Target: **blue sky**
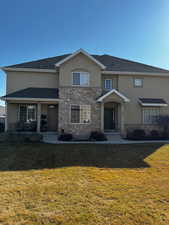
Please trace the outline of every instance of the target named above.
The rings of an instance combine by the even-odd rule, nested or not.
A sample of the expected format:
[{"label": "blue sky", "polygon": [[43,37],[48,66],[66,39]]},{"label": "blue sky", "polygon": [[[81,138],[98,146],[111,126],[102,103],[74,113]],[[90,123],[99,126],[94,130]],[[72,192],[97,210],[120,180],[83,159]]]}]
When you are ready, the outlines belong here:
[{"label": "blue sky", "polygon": [[[75,51],[80,48],[83,48],[90,53],[103,54],[111,54],[115,56],[122,57],[141,62],[169,69],[169,0],[143,0],[139,1],[135,0],[81,0],[14,0],[6,0],[0,2],[0,66],[8,65],[57,55],[65,53],[69,53]],[[0,72],[0,96],[5,93],[5,76],[3,72]]]}]

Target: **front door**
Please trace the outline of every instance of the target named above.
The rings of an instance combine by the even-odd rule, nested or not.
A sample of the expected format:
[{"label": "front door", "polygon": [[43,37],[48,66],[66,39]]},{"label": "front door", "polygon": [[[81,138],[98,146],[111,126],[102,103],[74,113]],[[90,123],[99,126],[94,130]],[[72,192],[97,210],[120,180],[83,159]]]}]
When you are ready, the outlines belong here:
[{"label": "front door", "polygon": [[114,130],[116,127],[116,112],[115,108],[105,108],[104,111],[104,130]]},{"label": "front door", "polygon": [[49,131],[57,131],[58,123],[58,106],[56,105],[48,105],[47,121],[48,132]]}]

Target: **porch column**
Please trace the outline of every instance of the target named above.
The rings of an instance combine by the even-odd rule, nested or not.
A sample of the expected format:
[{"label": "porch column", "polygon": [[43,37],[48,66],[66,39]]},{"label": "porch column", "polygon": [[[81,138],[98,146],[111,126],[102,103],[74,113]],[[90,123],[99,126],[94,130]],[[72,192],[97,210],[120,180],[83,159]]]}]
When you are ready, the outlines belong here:
[{"label": "porch column", "polygon": [[7,111],[8,104],[6,100],[5,105],[5,132],[9,131],[8,130],[8,119],[7,121],[8,115],[8,109]]},{"label": "porch column", "polygon": [[101,102],[101,131],[104,132],[104,102]]},{"label": "porch column", "polygon": [[41,103],[38,103],[37,106],[37,132],[40,133],[41,117]]},{"label": "porch column", "polygon": [[124,103],[121,103],[121,132],[123,135],[124,131]]}]

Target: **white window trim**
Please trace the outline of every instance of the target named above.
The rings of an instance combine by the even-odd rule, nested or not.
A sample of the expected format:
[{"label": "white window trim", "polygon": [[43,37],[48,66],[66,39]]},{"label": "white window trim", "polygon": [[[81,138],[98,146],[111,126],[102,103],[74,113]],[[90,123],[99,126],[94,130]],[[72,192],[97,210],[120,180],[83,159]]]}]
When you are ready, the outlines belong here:
[{"label": "white window trim", "polygon": [[[72,74],[72,86],[79,87],[89,87],[90,85],[90,76],[89,72],[81,71],[73,71]],[[86,85],[80,85],[82,84],[78,85],[74,85],[73,82],[73,74],[76,73],[81,73],[79,74],[84,73],[88,76],[88,84]]]},{"label": "white window trim", "polygon": [[[113,88],[112,83],[113,85],[112,79],[104,79],[104,89],[107,90],[112,90]],[[105,87],[107,86],[105,85],[107,80],[110,81],[111,87],[110,89]]]},{"label": "white window trim", "polygon": [[78,123],[72,123],[71,120],[71,110],[72,106],[80,106],[80,109],[82,105],[83,107],[85,105],[86,106],[86,104],[72,104],[71,103],[69,112],[70,124],[74,125],[72,124],[77,125],[83,125],[81,124],[86,125],[90,125],[91,123],[91,105],[87,105],[88,106],[90,106],[90,119],[89,123],[80,123],[82,122]]},{"label": "white window trim", "polygon": [[18,122],[20,122],[20,110],[21,106],[25,105],[26,107],[26,122],[28,122],[28,107],[26,106],[31,105],[35,105],[36,106],[35,115],[36,120],[32,120],[35,121],[37,121],[37,108],[36,104],[19,104],[18,118]]},{"label": "white window trim", "polygon": [[[143,78],[133,78],[133,84],[134,88],[142,88],[143,86]],[[141,80],[141,85],[139,86],[135,84],[136,79],[137,80]]]},{"label": "white window trim", "polygon": [[153,125],[157,123],[145,123],[144,120],[145,122],[145,117],[144,110],[150,109],[148,110],[155,110],[153,109],[159,110],[159,117],[161,114],[161,108],[159,107],[146,107],[142,108],[142,124],[145,125]]}]

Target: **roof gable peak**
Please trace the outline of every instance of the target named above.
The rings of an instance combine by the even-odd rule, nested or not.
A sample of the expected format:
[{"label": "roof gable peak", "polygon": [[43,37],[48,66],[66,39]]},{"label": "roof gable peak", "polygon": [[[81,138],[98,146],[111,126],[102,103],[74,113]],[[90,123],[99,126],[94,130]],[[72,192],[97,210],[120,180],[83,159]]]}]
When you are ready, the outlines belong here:
[{"label": "roof gable peak", "polygon": [[106,67],[100,62],[91,55],[86,52],[86,51],[81,48],[80,49],[76,51],[62,60],[56,63],[55,66],[58,67],[62,64],[69,60],[77,55],[81,53],[88,57],[90,59],[94,62],[100,67],[102,68],[100,69],[105,69]]}]

